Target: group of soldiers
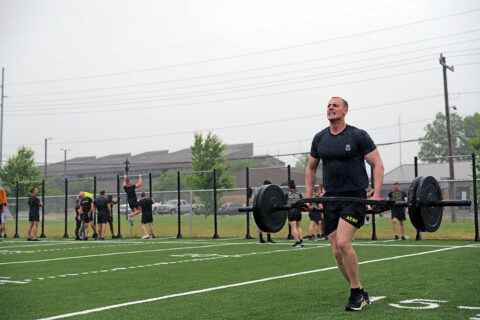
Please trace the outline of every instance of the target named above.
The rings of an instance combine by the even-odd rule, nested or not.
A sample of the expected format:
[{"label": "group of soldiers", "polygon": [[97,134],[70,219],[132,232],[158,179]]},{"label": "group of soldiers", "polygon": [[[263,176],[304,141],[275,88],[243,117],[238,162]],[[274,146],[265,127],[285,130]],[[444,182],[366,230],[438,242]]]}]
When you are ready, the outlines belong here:
[{"label": "group of soldiers", "polygon": [[[77,200],[75,208],[76,214],[75,219],[76,223],[75,236],[75,240],[88,240],[89,226],[93,231],[92,238],[100,240],[105,240],[105,236],[106,224],[108,223],[111,231],[112,239],[117,238],[114,232],[113,221],[113,206],[119,203],[120,196],[114,200],[112,195],[105,196],[105,191],[101,190],[97,198],[93,200],[93,195],[87,192],[81,191]],[[139,179],[137,184],[132,184],[129,178],[125,175],[124,177],[123,186],[127,196],[127,201],[131,210],[130,221],[136,214],[142,214],[142,227],[144,234],[141,239],[147,239],[154,238],[153,229],[153,221],[152,206],[155,201],[151,198],[147,198],[144,192],[141,193],[141,199],[137,201],[136,189],[142,187],[142,179],[140,174]],[[95,226],[94,219],[94,212],[97,212],[97,226]],[[147,233],[147,223],[149,226],[149,233]]]}]

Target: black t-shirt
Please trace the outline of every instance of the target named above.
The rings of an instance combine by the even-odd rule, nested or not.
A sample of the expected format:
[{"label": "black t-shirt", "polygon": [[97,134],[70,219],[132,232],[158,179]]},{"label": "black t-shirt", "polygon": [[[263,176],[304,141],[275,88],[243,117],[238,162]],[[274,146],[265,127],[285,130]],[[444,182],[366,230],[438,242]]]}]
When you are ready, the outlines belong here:
[{"label": "black t-shirt", "polygon": [[152,214],[152,210],[153,200],[150,198],[144,198],[139,201],[139,204],[142,209],[142,214]]},{"label": "black t-shirt", "polygon": [[30,214],[39,214],[40,200],[35,196],[31,195],[28,200],[28,204],[30,208],[29,213]]},{"label": "black t-shirt", "polygon": [[365,166],[364,156],[376,149],[376,146],[366,131],[347,125],[343,131],[337,135],[331,134],[329,127],[316,134],[312,142],[310,154],[313,158],[322,159],[323,169],[323,182],[326,192],[340,192],[365,190],[368,186],[368,178]]},{"label": "black t-shirt", "polygon": [[109,214],[108,207],[109,202],[107,198],[103,197],[99,197],[95,199],[94,204],[97,209],[99,214]]},{"label": "black t-shirt", "polygon": [[83,213],[87,214],[91,209],[92,199],[88,197],[84,197],[86,198],[80,199],[80,206],[82,207]]},{"label": "black t-shirt", "polygon": [[128,186],[125,186],[124,189],[127,195],[127,198],[128,202],[133,202],[137,201],[137,198],[135,190],[136,189],[136,185],[132,185]]}]

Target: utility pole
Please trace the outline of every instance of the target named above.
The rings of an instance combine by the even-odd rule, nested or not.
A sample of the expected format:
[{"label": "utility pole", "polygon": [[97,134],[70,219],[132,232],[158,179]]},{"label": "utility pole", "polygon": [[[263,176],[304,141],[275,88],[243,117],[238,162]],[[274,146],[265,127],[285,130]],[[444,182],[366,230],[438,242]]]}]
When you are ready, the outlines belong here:
[{"label": "utility pole", "polygon": [[62,148],[60,150],[64,151],[64,179],[66,179],[67,175],[67,151],[71,151],[70,149]]},{"label": "utility pole", "polygon": [[[444,89],[445,107],[446,123],[447,133],[448,151],[449,171],[450,187],[449,194],[449,198],[453,200],[455,199],[454,180],[455,179],[453,159],[453,152],[451,136],[450,116],[449,107],[449,102],[447,80],[447,75],[446,70],[454,71],[454,67],[446,65],[446,59],[441,53],[440,56],[439,62],[442,66],[443,73]],[[451,220],[453,222],[457,221],[456,220],[456,211],[453,206]]]},{"label": "utility pole", "polygon": [[46,182],[47,178],[47,142],[48,140],[52,140],[52,138],[45,138],[45,156],[44,173],[44,179]]},{"label": "utility pole", "polygon": [[399,164],[401,167],[402,163],[402,151],[401,140],[402,142],[401,133],[401,119],[399,115],[398,120],[399,137]]},{"label": "utility pole", "polygon": [[0,147],[0,167],[4,166],[3,165],[3,127],[4,127],[3,123],[4,103],[4,68],[2,68],[2,77],[1,90],[2,88],[0,99]]}]

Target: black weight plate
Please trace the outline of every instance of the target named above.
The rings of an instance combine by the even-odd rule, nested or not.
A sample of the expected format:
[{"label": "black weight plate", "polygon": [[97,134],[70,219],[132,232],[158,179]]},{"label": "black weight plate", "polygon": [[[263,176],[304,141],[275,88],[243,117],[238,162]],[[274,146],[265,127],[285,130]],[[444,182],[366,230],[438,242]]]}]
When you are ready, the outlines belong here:
[{"label": "black weight plate", "polygon": [[441,201],[442,199],[441,189],[437,181],[434,177],[430,176],[426,176],[421,179],[416,190],[416,206],[420,213],[426,231],[431,232],[435,232],[439,227],[441,223],[443,214],[443,207],[439,206],[426,206],[428,203]]},{"label": "black weight plate", "polygon": [[260,188],[254,199],[253,206],[253,214],[256,224],[262,231],[270,233],[279,232],[284,227],[287,217],[287,210],[274,210],[274,206],[279,206],[286,205],[286,199],[283,190],[277,185],[269,184],[271,185],[265,185]]},{"label": "black weight plate", "polygon": [[416,208],[416,192],[419,183],[422,178],[421,175],[420,177],[416,177],[412,182],[408,190],[407,198],[408,200],[408,212],[412,225],[418,230],[423,232],[425,229],[421,215],[419,209]]}]

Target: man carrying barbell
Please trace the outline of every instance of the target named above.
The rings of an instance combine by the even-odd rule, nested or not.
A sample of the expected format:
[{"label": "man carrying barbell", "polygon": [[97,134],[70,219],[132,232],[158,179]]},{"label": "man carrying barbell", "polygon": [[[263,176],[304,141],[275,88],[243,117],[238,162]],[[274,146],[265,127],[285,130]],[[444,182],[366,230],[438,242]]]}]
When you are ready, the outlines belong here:
[{"label": "man carrying barbell", "polygon": [[[329,127],[316,134],[312,142],[309,160],[306,170],[306,198],[312,197],[316,176],[316,171],[321,159],[322,167],[323,184],[326,190],[325,197],[334,196],[362,198],[366,197],[365,190],[368,186],[368,178],[365,166],[365,160],[374,168],[374,182],[375,188],[372,200],[379,200],[384,172],[383,164],[377,148],[371,138],[365,131],[346,124],[345,119],[349,109],[347,101],[339,97],[332,97],[327,106],[327,118],[330,123]],[[364,204],[344,202],[324,202],[324,220],[325,232],[331,244],[333,253],[340,271],[350,285],[350,298],[344,310],[349,311],[360,311],[369,301],[368,294],[364,291],[359,279],[359,273],[358,258],[351,244],[355,231],[364,224],[366,206]],[[310,203],[307,207],[312,210]]]}]

